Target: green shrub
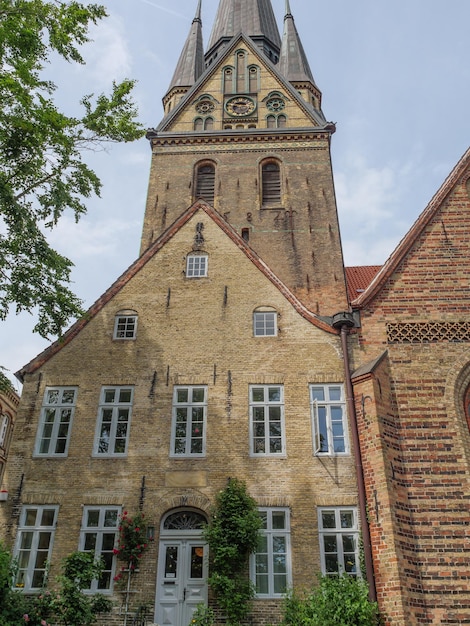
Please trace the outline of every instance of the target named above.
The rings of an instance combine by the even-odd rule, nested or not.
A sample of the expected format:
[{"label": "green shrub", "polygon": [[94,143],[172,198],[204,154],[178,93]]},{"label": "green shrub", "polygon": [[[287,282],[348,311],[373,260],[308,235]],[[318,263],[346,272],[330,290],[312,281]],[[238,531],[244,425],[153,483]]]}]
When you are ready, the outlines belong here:
[{"label": "green shrub", "polygon": [[291,591],[284,601],[283,626],[376,626],[379,622],[379,616],[377,604],[369,601],[367,584],[363,579],[359,579],[346,575],[341,576],[320,576],[319,585],[310,592],[306,593]]}]

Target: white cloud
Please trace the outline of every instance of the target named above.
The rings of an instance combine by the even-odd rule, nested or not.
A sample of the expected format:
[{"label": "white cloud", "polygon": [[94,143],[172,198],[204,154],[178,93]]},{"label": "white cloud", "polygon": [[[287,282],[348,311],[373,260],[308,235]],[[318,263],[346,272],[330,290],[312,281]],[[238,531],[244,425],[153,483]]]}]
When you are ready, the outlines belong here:
[{"label": "white cloud", "polygon": [[116,17],[109,17],[90,28],[91,43],[87,45],[83,52],[86,66],[77,66],[81,68],[86,67],[87,75],[93,78],[100,85],[107,84],[112,80],[121,80],[131,76],[132,58],[124,31],[124,27],[122,21]]}]

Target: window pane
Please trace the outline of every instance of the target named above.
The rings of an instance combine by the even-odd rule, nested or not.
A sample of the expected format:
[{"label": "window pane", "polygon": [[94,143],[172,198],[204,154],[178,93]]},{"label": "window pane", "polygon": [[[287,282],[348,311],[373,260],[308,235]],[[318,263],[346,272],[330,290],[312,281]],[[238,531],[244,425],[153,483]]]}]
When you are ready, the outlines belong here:
[{"label": "window pane", "polygon": [[184,403],[188,402],[188,389],[177,389],[177,402],[180,403]]},{"label": "window pane", "polygon": [[37,509],[28,509],[26,512],[25,526],[36,526]]},{"label": "window pane", "polygon": [[341,524],[341,528],[353,528],[354,526],[354,515],[353,511],[342,511],[340,512]]},{"label": "window pane", "polygon": [[273,387],[269,388],[269,401],[272,402],[279,402],[281,398],[280,388],[278,387]]},{"label": "window pane", "polygon": [[311,391],[313,400],[322,401],[326,400],[325,399],[325,395],[324,388],[322,387],[312,387]]},{"label": "window pane", "polygon": [[90,527],[97,527],[99,524],[99,510],[90,510],[88,511],[87,520],[87,526]]},{"label": "window pane", "polygon": [[333,511],[329,511],[325,512],[326,511],[322,512],[322,524],[323,528],[336,528],[336,519],[335,512]]},{"label": "window pane", "polygon": [[339,401],[342,399],[341,388],[340,386],[331,387],[330,385],[329,390],[329,400],[332,401]]},{"label": "window pane", "polygon": [[41,525],[44,526],[53,526],[55,517],[55,510],[53,509],[44,509],[41,518]]},{"label": "window pane", "polygon": [[285,513],[284,511],[274,511],[272,514],[272,525],[273,529],[284,529],[286,528],[286,524]]},{"label": "window pane", "polygon": [[264,389],[262,388],[253,388],[252,391],[252,398],[254,402],[260,402],[264,401]]},{"label": "window pane", "polygon": [[192,401],[195,402],[204,402],[205,396],[205,390],[202,388],[194,388],[192,391]]}]

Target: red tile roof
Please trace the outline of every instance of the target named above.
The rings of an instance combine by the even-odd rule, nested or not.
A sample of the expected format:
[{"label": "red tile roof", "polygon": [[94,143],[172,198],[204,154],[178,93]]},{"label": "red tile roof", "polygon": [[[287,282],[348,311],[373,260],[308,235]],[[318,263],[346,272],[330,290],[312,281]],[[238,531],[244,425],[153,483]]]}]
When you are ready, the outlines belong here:
[{"label": "red tile roof", "polygon": [[349,302],[353,301],[361,295],[369,285],[382,266],[378,265],[373,265],[369,266],[359,266],[347,267],[345,268]]}]

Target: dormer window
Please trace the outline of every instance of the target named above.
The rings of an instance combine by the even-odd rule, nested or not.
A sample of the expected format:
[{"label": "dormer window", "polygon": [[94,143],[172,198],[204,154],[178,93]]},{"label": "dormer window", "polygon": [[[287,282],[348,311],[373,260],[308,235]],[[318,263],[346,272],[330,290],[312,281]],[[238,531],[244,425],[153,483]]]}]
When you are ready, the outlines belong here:
[{"label": "dormer window", "polygon": [[208,264],[208,259],[207,255],[199,254],[191,254],[187,256],[186,269],[186,278],[198,278],[207,276]]},{"label": "dormer window", "polygon": [[119,340],[132,340],[136,338],[137,323],[138,315],[134,312],[130,313],[124,312],[119,312],[115,318],[114,333],[113,338]]}]

